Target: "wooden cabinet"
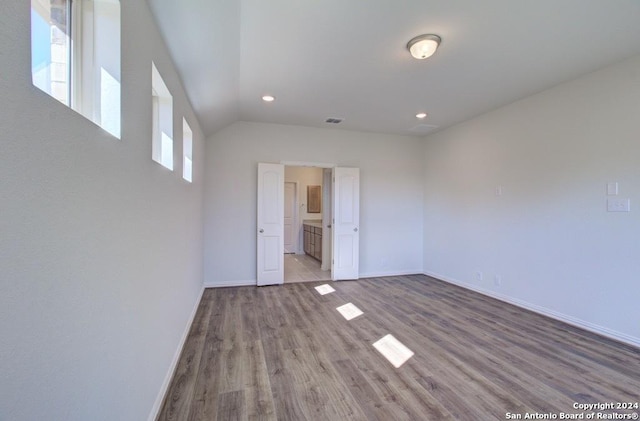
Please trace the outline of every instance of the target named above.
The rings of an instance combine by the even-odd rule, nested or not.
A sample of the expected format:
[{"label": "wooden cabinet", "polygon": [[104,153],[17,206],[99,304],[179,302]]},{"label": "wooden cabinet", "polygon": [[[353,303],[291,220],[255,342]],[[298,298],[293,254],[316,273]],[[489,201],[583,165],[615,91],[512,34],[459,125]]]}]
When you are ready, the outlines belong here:
[{"label": "wooden cabinet", "polygon": [[314,250],[313,249],[313,243],[314,238],[313,229],[315,228],[308,225],[304,225],[304,252],[309,255],[313,255]]},{"label": "wooden cabinet", "polygon": [[314,242],[313,240],[314,247],[314,251],[313,256],[317,259],[321,261],[322,257],[322,228],[318,227],[314,227]]},{"label": "wooden cabinet", "polygon": [[304,252],[309,255],[321,261],[322,259],[322,228],[313,225],[303,224],[304,232],[303,238],[304,246]]}]

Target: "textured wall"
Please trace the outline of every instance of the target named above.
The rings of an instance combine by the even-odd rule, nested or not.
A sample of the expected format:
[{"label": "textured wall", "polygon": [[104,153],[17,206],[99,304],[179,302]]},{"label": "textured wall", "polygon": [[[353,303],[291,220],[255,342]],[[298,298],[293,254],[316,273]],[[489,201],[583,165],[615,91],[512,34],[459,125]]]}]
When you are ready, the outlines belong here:
[{"label": "textured wall", "polygon": [[423,181],[422,140],[409,137],[270,124],[239,122],[211,136],[206,143],[205,224],[205,284],[210,285],[256,282],[256,216],[257,162],[301,162],[334,163],[340,166],[360,168],[360,276],[420,272],[422,267],[422,185]]},{"label": "textured wall", "polygon": [[[0,420],[144,420],[151,413],[202,288],[202,134],[147,7],[147,3],[122,1],[122,140],[115,139],[89,121],[31,85],[30,68],[30,8],[28,0],[3,0],[0,9],[0,371]],[[151,161],[151,60],[157,64],[174,96],[176,169],[173,173]],[[181,120],[185,114],[194,132],[195,181],[192,185],[181,180]]]},{"label": "textured wall", "polygon": [[[640,308],[638,304],[640,267],[638,234],[640,230],[640,165],[640,131],[637,126],[640,104],[640,56],[522,100],[427,138],[425,148],[424,206],[425,210],[424,262],[426,272],[485,291],[627,341],[640,345]],[[619,198],[631,200],[631,213],[607,212],[607,182],[619,182]],[[502,194],[496,196],[496,189],[501,186]]]}]

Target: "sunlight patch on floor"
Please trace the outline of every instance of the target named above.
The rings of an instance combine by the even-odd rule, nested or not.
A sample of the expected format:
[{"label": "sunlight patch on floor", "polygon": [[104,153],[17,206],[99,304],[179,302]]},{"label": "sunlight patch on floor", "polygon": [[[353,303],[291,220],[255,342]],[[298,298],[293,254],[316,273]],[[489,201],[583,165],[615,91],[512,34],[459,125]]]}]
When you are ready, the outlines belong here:
[{"label": "sunlight patch on floor", "polygon": [[348,303],[343,305],[336,308],[346,320],[351,320],[363,314],[363,312],[357,307],[353,304],[352,303]]},{"label": "sunlight patch on floor", "polygon": [[335,292],[335,289],[331,287],[331,286],[327,284],[322,284],[324,285],[316,286],[315,288],[321,295],[325,295],[330,293]]},{"label": "sunlight patch on floor", "polygon": [[373,344],[373,345],[395,368],[399,368],[401,366],[410,358],[414,355],[414,353],[390,334],[388,334]]}]

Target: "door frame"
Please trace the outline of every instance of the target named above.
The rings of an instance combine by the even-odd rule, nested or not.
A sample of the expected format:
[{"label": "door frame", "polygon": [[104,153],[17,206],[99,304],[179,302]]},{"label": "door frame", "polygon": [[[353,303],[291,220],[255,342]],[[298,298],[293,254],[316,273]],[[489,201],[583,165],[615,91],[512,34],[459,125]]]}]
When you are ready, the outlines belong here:
[{"label": "door frame", "polygon": [[332,205],[333,199],[333,185],[333,177],[331,168],[323,168],[322,215],[322,222],[323,228],[328,228],[326,235],[323,230],[322,255],[321,270],[326,271],[330,271],[332,278],[333,240],[333,225],[332,227],[333,209]]},{"label": "door frame", "polygon": [[[323,199],[322,203],[323,219],[322,217],[323,232],[323,243],[321,269],[330,271],[330,278],[333,279],[333,269],[332,265],[333,253],[332,234],[333,230],[332,226],[327,227],[327,222],[330,226],[333,216],[331,213],[333,209],[329,209],[328,217],[325,217],[325,202]],[[332,173],[334,168],[339,165],[335,163],[320,162],[300,161],[280,161],[280,163],[286,167],[288,166],[295,167],[312,167],[324,169],[329,169]],[[329,238],[330,242],[326,243],[325,240],[325,234],[324,230],[328,228],[329,230]],[[301,231],[302,229],[302,221],[300,218],[299,222]],[[325,189],[324,182],[324,173],[323,176],[323,194]],[[325,244],[327,244],[328,250],[331,253],[327,253],[327,248],[325,248]],[[333,192],[331,190],[328,195],[332,196]],[[299,244],[303,244],[301,241]]]},{"label": "door frame", "polygon": [[[299,185],[298,181],[286,181],[286,177],[284,183],[285,185],[289,183],[294,185],[294,201],[293,228],[295,234],[293,241],[293,254],[298,254],[300,241],[299,240],[300,233],[299,224]],[[285,175],[286,173],[286,165],[285,167]],[[285,193],[286,195],[286,188]]]},{"label": "door frame", "polygon": [[[283,165],[283,167],[289,166],[306,167],[328,168],[332,170],[340,165],[333,163],[310,162],[308,161],[281,161],[277,164]],[[332,180],[332,193],[331,191],[332,209],[335,202],[335,191],[334,180]],[[330,228],[332,237],[333,239],[333,224],[334,216],[333,213],[329,220],[333,222],[332,223]],[[333,264],[331,264],[331,279],[335,280]],[[334,248],[332,243],[331,252],[331,259],[333,262],[334,256]],[[284,222],[282,225],[282,238],[284,238]],[[284,190],[284,176],[282,185]],[[282,197],[284,207],[284,196],[283,199]],[[299,212],[295,215],[299,216]],[[359,256],[356,256],[358,259],[359,261]],[[282,253],[282,257],[285,255]],[[324,216],[323,219],[324,222]]]}]

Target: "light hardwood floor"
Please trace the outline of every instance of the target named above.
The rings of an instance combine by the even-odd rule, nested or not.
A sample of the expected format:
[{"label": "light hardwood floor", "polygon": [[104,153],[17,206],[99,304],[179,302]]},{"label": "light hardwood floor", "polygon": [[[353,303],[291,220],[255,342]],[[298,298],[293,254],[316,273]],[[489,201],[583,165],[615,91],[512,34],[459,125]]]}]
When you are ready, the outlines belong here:
[{"label": "light hardwood floor", "polygon": [[[319,295],[314,287],[326,282],[287,284],[283,286],[206,289],[161,412],[159,420],[454,420],[504,420],[508,414],[541,413],[588,413],[572,407],[576,403],[640,402],[640,350],[581,330],[458,287],[421,275],[329,283],[337,292]],[[390,333],[416,354],[403,365],[395,369],[371,344]],[[364,314],[347,322],[335,308],[349,302],[357,306]]]}]

